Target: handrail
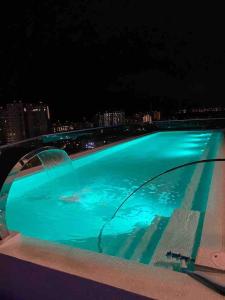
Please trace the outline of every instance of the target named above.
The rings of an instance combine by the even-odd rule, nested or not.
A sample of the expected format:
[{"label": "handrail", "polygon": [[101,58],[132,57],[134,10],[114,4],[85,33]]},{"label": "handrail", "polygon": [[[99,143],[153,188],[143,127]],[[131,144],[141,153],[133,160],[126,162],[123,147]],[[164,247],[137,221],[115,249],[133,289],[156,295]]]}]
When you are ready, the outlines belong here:
[{"label": "handrail", "polygon": [[206,276],[205,277],[205,273],[201,274],[200,274],[197,272],[189,271],[188,269],[184,268],[181,271],[186,274],[190,276],[192,278],[196,280],[209,288],[214,291],[221,295],[225,296],[225,286],[220,283],[217,282],[212,280],[212,279]]},{"label": "handrail", "polygon": [[162,176],[166,174],[185,167],[197,164],[212,162],[225,162],[225,158],[218,158],[216,159],[210,159],[195,161],[183,164],[169,169],[161,173],[156,175],[157,176],[152,177],[143,183],[124,199],[117,209],[116,209],[111,218],[104,223],[99,232],[99,234],[97,240],[97,245],[99,253],[102,253],[103,251],[101,243],[102,243],[102,235],[105,228],[116,216],[121,207],[127,202],[127,200],[143,187],[149,183]]}]

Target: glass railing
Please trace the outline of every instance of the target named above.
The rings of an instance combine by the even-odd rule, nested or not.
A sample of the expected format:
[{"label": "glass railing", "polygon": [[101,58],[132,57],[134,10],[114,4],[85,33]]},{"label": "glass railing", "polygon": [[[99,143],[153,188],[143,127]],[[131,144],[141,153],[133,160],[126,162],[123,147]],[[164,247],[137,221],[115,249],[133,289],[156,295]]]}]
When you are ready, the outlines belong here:
[{"label": "glass railing", "polygon": [[[211,181],[213,166],[215,162],[224,162],[225,158],[211,158],[204,160],[195,161],[171,168],[157,175],[150,178],[132,190],[128,194],[112,212],[108,219],[103,224],[99,232],[97,243],[98,251],[105,254],[119,257],[147,264],[151,263],[160,266],[166,266],[173,268],[182,265],[179,259],[183,259],[188,263],[191,268],[196,256],[201,237],[202,226],[208,199],[209,185],[206,181],[206,177]],[[173,255],[177,255],[174,260],[170,259]],[[189,234],[184,231],[191,229]],[[171,240],[171,244],[166,242]]]}]

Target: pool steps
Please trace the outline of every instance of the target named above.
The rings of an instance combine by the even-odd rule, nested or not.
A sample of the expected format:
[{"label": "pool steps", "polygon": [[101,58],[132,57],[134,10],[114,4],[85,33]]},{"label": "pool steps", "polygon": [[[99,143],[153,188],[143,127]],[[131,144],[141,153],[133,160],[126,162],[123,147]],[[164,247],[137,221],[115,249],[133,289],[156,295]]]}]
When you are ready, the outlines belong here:
[{"label": "pool steps", "polygon": [[182,208],[187,209],[191,209],[193,204],[194,199],[198,189],[201,179],[202,179],[203,171],[205,167],[205,165],[204,164],[200,164],[196,166],[194,173],[188,186],[185,192],[184,200],[183,201]]},{"label": "pool steps", "polygon": [[[198,188],[202,177],[204,168],[205,168],[205,164],[197,164],[195,168],[189,184],[188,184],[185,192],[184,199],[182,204],[182,208],[189,209],[193,208],[192,207],[193,202]],[[203,160],[208,158],[209,153],[209,149],[207,149],[204,154],[202,158]]]},{"label": "pool steps", "polygon": [[[181,208],[175,210],[171,218],[156,216],[149,227],[145,228],[136,228],[130,235],[125,238],[121,236],[115,240],[106,244],[104,251],[105,254],[111,255],[135,261],[141,263],[148,264],[156,266],[165,267],[169,269],[179,268],[181,265],[181,261],[167,256],[166,254],[170,252],[179,254],[185,257],[192,257],[193,249],[200,216],[200,212]],[[114,243],[114,247],[112,247],[112,242]]]},{"label": "pool steps", "polygon": [[151,261],[151,265],[152,265],[170,268],[174,268],[174,265],[180,265],[180,260],[168,259],[166,253],[170,251],[176,253],[178,253],[186,257],[191,257],[192,255],[194,243],[199,221],[200,216],[200,212],[183,209],[176,209],[173,214],[167,227],[163,235],[156,248],[153,256]]},{"label": "pool steps", "polygon": [[[201,179],[203,175],[203,171],[205,166],[202,164],[196,166],[191,181],[186,189],[182,208],[175,210],[171,218],[162,217],[156,216],[150,226],[146,229],[137,229],[123,241],[117,244],[117,248],[113,254],[105,249],[105,253],[119,257],[157,266],[161,266],[173,269],[175,265],[180,265],[181,261],[167,258],[166,254],[170,251],[181,255],[185,257],[192,257],[192,254],[199,222],[200,212],[191,210],[196,193]],[[156,247],[153,247],[153,253],[149,253],[148,248],[150,244],[154,243]],[[210,150],[206,150],[203,156],[203,160],[207,158]],[[164,219],[164,225],[162,222]]]},{"label": "pool steps", "polygon": [[151,225],[146,228],[140,227],[142,228],[136,228],[127,238],[122,240],[118,239],[115,241],[116,247],[113,247],[115,251],[112,251],[112,245],[110,242],[104,249],[105,254],[111,255],[139,262],[149,263],[150,260],[153,253],[150,253],[148,248],[150,244],[152,249],[152,243],[156,245],[158,242],[168,223],[169,219],[170,218],[166,217],[156,216],[152,222]]},{"label": "pool steps", "polygon": [[[200,216],[200,212],[180,208],[175,210],[171,218],[156,216],[152,223],[147,229],[139,228],[134,230],[132,234],[122,241],[118,239],[116,247],[114,249],[113,254],[110,250],[111,244],[103,250],[105,254],[107,254],[139,262],[156,266],[165,267],[169,269],[173,269],[181,266],[181,261],[173,258],[168,258],[166,254],[171,251],[171,252],[178,253],[185,257],[192,257],[193,249]],[[148,248],[151,243],[152,254]],[[152,248],[153,243],[155,246]]]},{"label": "pool steps", "polygon": [[[119,257],[137,261],[139,262],[143,262],[142,260],[149,262],[151,258],[151,253],[145,250],[147,250],[150,243],[153,243],[153,239],[156,240],[160,239],[161,235],[165,228],[168,222],[169,218],[164,217],[156,216],[152,222],[151,225],[144,229],[135,230],[133,234],[129,236],[129,238],[128,239],[124,241],[124,245],[123,246],[116,254],[116,256],[120,256]],[[154,243],[155,245],[155,240]]]},{"label": "pool steps", "polygon": [[119,257],[124,258],[126,257],[126,254],[132,246],[132,245],[136,239],[137,240],[140,235],[142,235],[143,228],[136,228],[128,235],[124,235],[126,236],[120,235],[122,236],[117,236],[117,238],[110,241],[106,241],[103,250],[104,253],[110,255]]},{"label": "pool steps", "polygon": [[153,221],[153,222],[146,230],[140,241],[134,251],[132,256],[131,257],[132,260],[140,261],[141,258],[145,249],[147,249],[149,242],[150,242],[153,235],[156,231],[158,226],[159,226],[161,218],[157,216]]},{"label": "pool steps", "polygon": [[131,246],[138,233],[140,233],[140,229],[139,228],[135,230],[134,231],[134,232],[128,237],[129,238],[124,241],[123,247],[119,248],[118,252],[117,252],[116,256],[120,257],[125,258],[125,256],[127,252]]}]

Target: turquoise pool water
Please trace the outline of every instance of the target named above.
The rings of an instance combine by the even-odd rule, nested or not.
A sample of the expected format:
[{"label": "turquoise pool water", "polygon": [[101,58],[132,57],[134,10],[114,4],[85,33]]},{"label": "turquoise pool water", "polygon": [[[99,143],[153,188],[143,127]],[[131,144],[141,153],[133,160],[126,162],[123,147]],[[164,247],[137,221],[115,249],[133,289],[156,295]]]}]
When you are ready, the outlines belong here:
[{"label": "turquoise pool water", "polygon": [[[27,236],[52,241],[90,250],[97,251],[97,238],[102,225],[109,220],[114,212],[123,200],[136,188],[148,179],[170,168],[192,161],[209,158],[215,158],[222,138],[221,131],[181,131],[179,132],[162,132],[138,138],[73,160],[71,164],[66,164],[62,166],[44,170],[15,180],[11,189],[6,209],[7,224],[10,230],[18,231]],[[162,217],[158,228],[158,232],[146,249],[148,256],[142,261],[148,263],[153,252],[156,243],[163,231],[174,209],[181,207],[185,199],[186,191],[197,166],[191,166],[163,176],[146,186],[131,197],[121,209],[115,219],[107,225],[103,233],[102,244],[105,253],[119,256],[118,251],[125,244],[129,242],[131,246],[126,252],[125,258],[129,258],[130,252],[138,244],[139,236],[156,220],[157,216]],[[201,189],[197,192],[204,195],[208,193],[208,188],[210,184],[213,165],[211,164],[207,177],[207,184],[201,185]],[[200,204],[193,199],[194,209],[205,210],[206,205]],[[129,241],[129,237],[134,238]]]}]

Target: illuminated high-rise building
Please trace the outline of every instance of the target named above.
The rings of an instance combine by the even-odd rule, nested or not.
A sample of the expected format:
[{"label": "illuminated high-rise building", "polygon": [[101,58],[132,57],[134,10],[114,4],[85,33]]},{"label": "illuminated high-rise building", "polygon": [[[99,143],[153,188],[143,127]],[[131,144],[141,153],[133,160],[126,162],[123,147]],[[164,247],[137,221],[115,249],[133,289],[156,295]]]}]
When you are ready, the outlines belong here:
[{"label": "illuminated high-rise building", "polygon": [[48,133],[49,129],[49,125],[50,119],[49,109],[47,105],[41,102],[37,104],[23,104],[21,101],[17,102],[16,101],[8,104],[4,107],[0,107],[0,143],[10,143],[19,141],[28,138],[37,136]]},{"label": "illuminated high-rise building", "polygon": [[48,133],[49,129],[50,115],[49,111],[49,107],[45,104],[41,102],[37,103],[39,104],[24,104],[24,113],[26,129],[26,136],[30,138],[31,137],[33,137]]},{"label": "illuminated high-rise building", "polygon": [[143,123],[146,123],[151,124],[152,122],[152,116],[151,115],[147,113],[148,114],[144,114],[143,117]]},{"label": "illuminated high-rise building", "polygon": [[71,131],[75,130],[75,126],[73,122],[66,121],[64,122],[60,122],[58,119],[58,121],[52,124],[52,132],[54,133],[58,133]]},{"label": "illuminated high-rise building", "polygon": [[161,119],[161,112],[159,111],[154,111],[153,115],[153,119],[156,121],[160,121]]},{"label": "illuminated high-rise building", "polygon": [[0,145],[5,143],[6,141],[5,131],[6,125],[5,110],[3,107],[0,107]]},{"label": "illuminated high-rise building", "polygon": [[99,126],[109,127],[113,126],[117,126],[125,124],[125,113],[121,111],[116,111],[114,112],[106,112],[102,115],[99,115]]},{"label": "illuminated high-rise building", "polygon": [[21,102],[14,102],[6,105],[6,108],[4,112],[5,127],[4,129],[7,143],[16,142],[25,139],[26,135],[25,129],[24,114],[24,110],[23,103]]}]

